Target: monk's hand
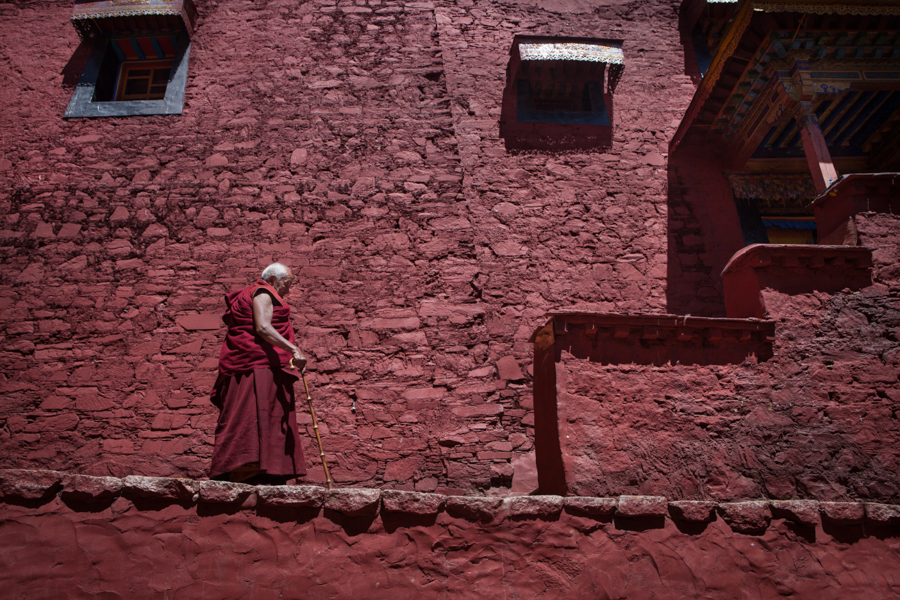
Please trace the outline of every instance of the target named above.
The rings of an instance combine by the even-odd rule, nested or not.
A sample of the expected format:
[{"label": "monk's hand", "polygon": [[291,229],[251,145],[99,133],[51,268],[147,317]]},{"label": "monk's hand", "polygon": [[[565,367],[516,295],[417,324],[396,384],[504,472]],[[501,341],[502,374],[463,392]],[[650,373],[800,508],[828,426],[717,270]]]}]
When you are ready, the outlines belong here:
[{"label": "monk's hand", "polygon": [[306,357],[301,353],[299,349],[295,348],[292,353],[291,363],[291,367],[300,371],[304,372],[306,367],[307,361]]}]

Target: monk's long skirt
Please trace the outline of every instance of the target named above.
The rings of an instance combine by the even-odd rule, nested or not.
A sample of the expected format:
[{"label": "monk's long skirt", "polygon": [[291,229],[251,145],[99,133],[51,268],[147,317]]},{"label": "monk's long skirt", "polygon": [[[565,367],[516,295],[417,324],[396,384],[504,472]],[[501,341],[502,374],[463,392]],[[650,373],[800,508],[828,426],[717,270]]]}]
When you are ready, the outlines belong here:
[{"label": "monk's long skirt", "polygon": [[212,396],[213,402],[220,410],[215,436],[215,444],[209,476],[214,477],[252,463],[258,463],[261,471],[272,475],[299,476],[306,474],[305,461],[298,433],[293,385],[297,379],[281,371],[274,372],[266,367],[230,376],[219,375]]}]

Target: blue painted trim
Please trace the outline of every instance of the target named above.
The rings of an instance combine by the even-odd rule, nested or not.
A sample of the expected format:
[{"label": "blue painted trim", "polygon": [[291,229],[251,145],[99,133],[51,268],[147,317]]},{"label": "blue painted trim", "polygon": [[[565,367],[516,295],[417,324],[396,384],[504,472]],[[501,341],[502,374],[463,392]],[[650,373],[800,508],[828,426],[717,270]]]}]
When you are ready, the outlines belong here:
[{"label": "blue painted trim", "polygon": [[130,44],[137,54],[139,60],[145,60],[146,58],[143,51],[135,38],[130,38]]},{"label": "blue painted trim", "polygon": [[151,38],[151,44],[156,54],[158,59],[165,59],[165,54],[162,49],[156,38]]},{"label": "blue painted trim", "polygon": [[126,61],[126,57],[119,46],[116,40],[110,40],[109,44],[113,49],[120,63]]},{"label": "blue painted trim", "polygon": [[785,229],[808,230],[817,230],[816,223],[813,221],[778,220],[768,219],[763,219],[763,225],[766,227]]}]

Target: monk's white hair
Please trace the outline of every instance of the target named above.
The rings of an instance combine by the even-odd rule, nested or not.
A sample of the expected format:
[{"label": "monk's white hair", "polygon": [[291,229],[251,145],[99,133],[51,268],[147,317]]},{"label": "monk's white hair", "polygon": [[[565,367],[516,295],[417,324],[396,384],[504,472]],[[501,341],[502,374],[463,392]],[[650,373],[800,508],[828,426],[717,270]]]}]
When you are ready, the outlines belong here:
[{"label": "monk's white hair", "polygon": [[275,277],[277,281],[281,281],[290,276],[290,271],[288,267],[282,263],[276,262],[266,267],[261,274],[261,279],[266,280],[273,276]]}]

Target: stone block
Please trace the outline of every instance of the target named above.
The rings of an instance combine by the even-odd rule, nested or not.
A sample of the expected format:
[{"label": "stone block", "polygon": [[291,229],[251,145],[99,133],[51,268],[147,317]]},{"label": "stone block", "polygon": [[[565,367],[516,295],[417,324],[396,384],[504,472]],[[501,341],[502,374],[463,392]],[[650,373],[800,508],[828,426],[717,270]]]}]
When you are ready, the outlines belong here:
[{"label": "stone block", "polygon": [[240,483],[210,480],[199,482],[199,501],[206,503],[233,504],[243,504],[251,494],[257,489],[253,486]]},{"label": "stone block", "polygon": [[390,512],[399,512],[420,515],[432,515],[438,513],[444,504],[446,497],[442,495],[436,494],[423,493],[391,490],[385,490],[382,495],[382,501],[383,509]]},{"label": "stone block", "polygon": [[552,518],[557,516],[561,513],[564,503],[564,498],[560,496],[544,495],[538,495],[534,496],[529,496],[515,497],[508,499],[509,507],[509,514],[512,516],[519,516],[543,518]]},{"label": "stone block", "polygon": [[471,406],[466,406],[454,407],[451,411],[454,415],[465,418],[493,416],[503,414],[504,410],[504,406],[497,404],[483,404],[485,405]]},{"label": "stone block", "polygon": [[200,313],[198,314],[192,314],[176,317],[176,323],[188,331],[201,330],[217,330],[224,327],[220,313]]},{"label": "stone block", "polygon": [[876,503],[865,502],[865,511],[867,521],[873,522],[881,525],[896,524],[900,524],[900,506]]},{"label": "stone block", "polygon": [[124,478],[123,494],[131,498],[186,501],[193,501],[198,492],[200,482],[195,480],[171,478],[161,478],[131,475]]},{"label": "stone block", "polygon": [[64,477],[62,494],[65,499],[73,500],[77,502],[90,503],[110,501],[119,496],[124,486],[123,480],[115,477],[97,477],[85,475],[73,474]]},{"label": "stone block", "polygon": [[59,489],[63,475],[55,471],[42,471],[18,469],[0,471],[0,495],[4,498],[27,500],[41,500],[50,498]]},{"label": "stone block", "polygon": [[705,522],[714,520],[714,511],[717,505],[716,501],[674,501],[669,503],[669,507],[670,513],[674,519],[690,522]]},{"label": "stone block", "polygon": [[814,500],[790,500],[788,501],[770,501],[770,506],[774,517],[779,518],[786,518],[792,521],[806,525],[815,526],[820,522],[819,509],[818,502]]},{"label": "stone block", "polygon": [[324,504],[327,491],[325,488],[316,486],[258,486],[257,491],[262,504],[268,506],[304,508],[321,508]]},{"label": "stone block", "polygon": [[324,505],[326,509],[335,510],[347,516],[354,517],[374,516],[378,514],[380,498],[382,494],[381,490],[370,489],[343,488],[328,491]]},{"label": "stone block", "polygon": [[583,514],[595,517],[611,517],[616,513],[618,502],[618,498],[603,498],[574,496],[565,498],[564,505],[566,512],[574,514]]},{"label": "stone block", "polygon": [[506,356],[499,359],[496,364],[498,372],[498,376],[501,380],[516,381],[521,380],[525,378],[514,356]]},{"label": "stone block", "polygon": [[459,515],[471,520],[491,521],[497,516],[503,503],[503,498],[471,496],[450,496],[446,498],[446,508],[449,513]]},{"label": "stone block", "polygon": [[767,501],[747,501],[732,503],[720,503],[717,508],[719,513],[734,531],[742,533],[757,533],[766,529],[771,521],[771,511]]},{"label": "stone block", "polygon": [[822,519],[843,525],[858,524],[862,523],[865,517],[865,506],[860,502],[820,502],[819,507]]},{"label": "stone block", "polygon": [[625,517],[653,517],[666,516],[668,509],[668,504],[666,498],[658,496],[636,496],[624,495],[619,497],[616,516]]}]

